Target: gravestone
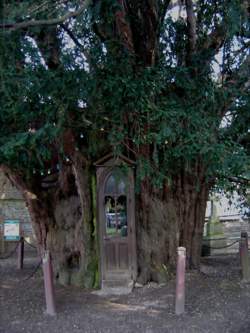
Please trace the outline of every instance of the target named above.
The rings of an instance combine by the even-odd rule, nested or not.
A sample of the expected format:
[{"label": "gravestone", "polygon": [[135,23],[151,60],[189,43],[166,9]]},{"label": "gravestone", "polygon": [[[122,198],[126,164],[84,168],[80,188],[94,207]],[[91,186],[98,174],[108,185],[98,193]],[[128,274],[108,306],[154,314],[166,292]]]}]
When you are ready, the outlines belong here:
[{"label": "gravestone", "polygon": [[220,221],[218,214],[218,210],[217,208],[218,202],[216,198],[212,196],[211,201],[211,214],[209,219],[207,223],[206,224],[205,234],[203,238],[203,242],[202,253],[204,255],[216,255],[225,253],[225,247],[227,244],[223,230],[223,225]]}]

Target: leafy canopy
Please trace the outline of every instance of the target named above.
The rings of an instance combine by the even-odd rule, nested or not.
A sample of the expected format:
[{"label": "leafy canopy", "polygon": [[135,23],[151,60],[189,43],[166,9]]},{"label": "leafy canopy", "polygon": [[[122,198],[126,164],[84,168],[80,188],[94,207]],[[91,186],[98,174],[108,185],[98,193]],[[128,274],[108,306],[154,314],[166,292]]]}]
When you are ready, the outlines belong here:
[{"label": "leafy canopy", "polygon": [[[105,0],[95,1],[81,14],[58,25],[37,26],[16,30],[8,30],[7,24],[3,24],[0,36],[0,123],[1,127],[0,144],[0,163],[25,172],[45,172],[54,168],[59,158],[66,159],[74,152],[65,149],[64,134],[70,129],[74,136],[74,149],[81,152],[92,161],[111,149],[117,154],[124,153],[135,159],[140,167],[139,178],[150,177],[160,188],[166,181],[170,184],[181,171],[191,175],[200,168],[205,170],[206,181],[219,186],[238,184],[237,179],[248,177],[249,163],[249,35],[247,5],[245,1],[184,1],[182,5],[173,4],[169,1],[153,1],[151,11],[147,2]],[[21,22],[53,18],[78,9],[78,1],[23,1],[19,7],[15,6],[15,1],[5,1],[0,12],[2,22]]]}]

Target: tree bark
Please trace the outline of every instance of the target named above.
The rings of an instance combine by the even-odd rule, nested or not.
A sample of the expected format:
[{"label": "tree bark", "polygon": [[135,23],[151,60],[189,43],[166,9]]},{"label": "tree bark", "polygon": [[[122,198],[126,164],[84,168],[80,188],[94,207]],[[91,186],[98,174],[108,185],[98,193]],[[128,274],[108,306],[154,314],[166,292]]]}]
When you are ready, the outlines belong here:
[{"label": "tree bark", "polygon": [[137,203],[140,208],[136,210],[138,212],[136,224],[137,238],[137,249],[138,271],[138,281],[143,284],[149,281],[164,282],[168,277],[168,275],[175,264],[176,256],[175,252],[178,245],[178,240],[179,236],[178,229],[176,212],[174,202],[170,199],[166,201],[147,192],[142,192],[138,199]]},{"label": "tree bark", "polygon": [[195,179],[191,179],[185,175],[183,179],[178,179],[178,186],[176,190],[176,194],[175,201],[178,212],[180,235],[179,245],[186,247],[187,265],[190,268],[198,268],[200,263],[202,241],[203,229],[205,221],[205,217],[206,205],[208,198],[209,189],[207,184],[197,184],[197,179],[194,174]]},{"label": "tree bark", "polygon": [[68,170],[64,171],[64,180],[60,186],[60,190],[55,193],[53,197],[53,207],[52,211],[54,223],[49,227],[48,236],[48,247],[50,248],[55,265],[57,277],[60,283],[66,285],[76,285],[88,288],[94,287],[97,283],[98,261],[96,254],[96,244],[94,218],[93,199],[92,192],[91,179],[92,175],[89,167],[79,155],[75,158],[71,167],[67,167]]},{"label": "tree bark", "polygon": [[178,246],[184,246],[187,251],[187,268],[198,268],[200,263],[202,236],[205,219],[206,204],[208,197],[208,185],[204,183],[200,183],[200,187],[197,186],[197,179],[203,180],[202,171],[198,171],[198,174],[177,176],[174,183],[171,187],[166,186],[161,192],[156,194],[152,189],[148,190],[142,184],[141,193],[137,198],[138,209],[136,225],[137,233],[138,275],[138,281],[144,284],[149,281],[163,282],[168,278],[169,274],[174,271],[176,262],[176,251]]},{"label": "tree bark", "polygon": [[7,168],[4,170],[10,179],[23,195],[25,200],[30,214],[32,226],[37,242],[40,255],[46,250],[50,250],[52,257],[55,274],[59,282],[64,285],[77,285],[83,287],[90,288],[98,285],[98,260],[96,252],[95,218],[94,199],[92,181],[93,176],[88,162],[84,160],[82,156],[79,154],[75,156],[71,165],[62,165],[61,169],[58,175],[53,175],[54,178],[58,178],[54,185],[48,185],[47,178],[42,179],[39,187],[39,181],[34,184],[29,184],[19,175]]}]

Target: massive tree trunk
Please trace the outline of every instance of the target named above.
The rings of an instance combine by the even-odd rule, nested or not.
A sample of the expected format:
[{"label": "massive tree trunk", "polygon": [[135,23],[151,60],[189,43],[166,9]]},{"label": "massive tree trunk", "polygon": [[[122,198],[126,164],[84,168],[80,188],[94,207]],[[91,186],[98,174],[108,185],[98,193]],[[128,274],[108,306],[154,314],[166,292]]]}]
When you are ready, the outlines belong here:
[{"label": "massive tree trunk", "polygon": [[53,214],[53,219],[54,223],[49,226],[47,241],[47,246],[51,250],[54,262],[56,273],[60,283],[77,285],[89,288],[94,286],[98,281],[97,275],[98,271],[98,261],[96,251],[96,246],[94,210],[93,196],[92,175],[88,164],[79,155],[74,160],[71,166],[67,166],[61,173],[59,177],[59,189],[53,194],[51,204],[51,214]]},{"label": "massive tree trunk", "polygon": [[138,281],[143,284],[149,281],[164,282],[167,278],[169,273],[175,262],[176,256],[175,254],[179,236],[175,206],[172,200],[164,200],[148,192],[142,192],[138,199],[139,210],[137,208],[136,228],[138,271]]},{"label": "massive tree trunk", "polygon": [[199,267],[200,262],[202,241],[203,229],[205,221],[205,217],[206,207],[207,202],[209,193],[209,188],[208,184],[204,183],[197,184],[197,179],[200,175],[193,175],[194,179],[188,177],[183,179],[179,181],[178,187],[176,193],[176,203],[179,210],[180,241],[179,244],[185,247],[187,251],[187,263],[190,268],[195,268]]},{"label": "massive tree trunk", "polygon": [[[55,273],[60,283],[66,285],[70,284],[88,287],[98,286],[98,265],[95,218],[94,185],[90,165],[80,154],[76,154],[72,160],[72,164],[63,167],[56,179],[55,186],[34,191],[24,185],[17,176],[11,178],[22,192],[27,203],[31,217],[33,226],[41,254],[46,248],[51,251]],[[185,246],[187,250],[188,267],[198,267],[201,253],[201,242],[209,187],[204,181],[204,173],[199,169],[190,174],[183,173],[177,176],[171,186],[166,185],[162,190],[156,189],[145,179],[142,183],[141,192],[137,195],[136,206],[136,227],[138,274],[138,281],[144,283],[151,281],[161,282],[166,280],[175,267],[176,259],[176,251],[178,246]],[[45,178],[42,186],[48,185]]]},{"label": "massive tree trunk", "polygon": [[64,285],[76,285],[89,288],[97,286],[98,280],[98,264],[96,240],[94,198],[95,184],[90,166],[86,160],[79,154],[74,156],[71,165],[62,165],[60,172],[41,179],[41,183],[31,184],[26,183],[24,179],[7,169],[5,171],[14,184],[22,193],[27,205],[31,218],[32,226],[35,234],[40,255],[43,255],[44,250],[50,250],[52,256],[54,272],[59,282]]},{"label": "massive tree trunk", "polygon": [[154,191],[146,186],[142,186],[142,190],[137,199],[138,209],[136,225],[137,231],[138,274],[138,279],[141,283],[145,283],[151,280],[159,282],[165,281],[170,273],[175,269],[177,247],[182,246],[186,247],[187,253],[187,265],[191,268],[198,268],[200,261],[202,237],[205,218],[206,203],[208,198],[208,185],[200,182],[200,187],[197,186],[198,179],[202,180],[204,175],[194,173],[191,177],[184,174],[176,177],[174,184],[170,187],[165,186],[164,190],[158,191]]}]

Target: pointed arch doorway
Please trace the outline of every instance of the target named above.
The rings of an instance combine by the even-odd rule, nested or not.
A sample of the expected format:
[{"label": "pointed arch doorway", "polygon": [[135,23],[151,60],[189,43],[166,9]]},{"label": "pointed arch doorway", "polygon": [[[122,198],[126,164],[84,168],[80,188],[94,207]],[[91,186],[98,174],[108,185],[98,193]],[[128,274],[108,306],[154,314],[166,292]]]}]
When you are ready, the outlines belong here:
[{"label": "pointed arch doorway", "polygon": [[136,257],[135,217],[134,181],[133,162],[125,157],[115,158],[110,154],[95,163],[97,170],[97,218],[100,254],[101,284],[102,287],[120,287],[128,286],[128,284],[136,279],[137,270]]}]

